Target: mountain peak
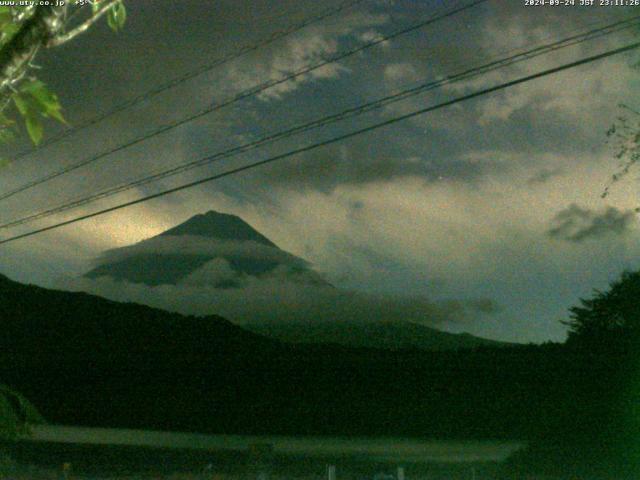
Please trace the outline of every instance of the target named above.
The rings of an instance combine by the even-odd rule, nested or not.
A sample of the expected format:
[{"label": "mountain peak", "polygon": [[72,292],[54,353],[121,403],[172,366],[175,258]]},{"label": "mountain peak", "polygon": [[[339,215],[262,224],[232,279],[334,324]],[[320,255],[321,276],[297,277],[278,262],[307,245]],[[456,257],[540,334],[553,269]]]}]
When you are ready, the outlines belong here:
[{"label": "mountain peak", "polygon": [[253,241],[276,248],[276,245],[253,228],[238,216],[211,210],[203,214],[199,214],[192,217],[185,222],[160,234],[159,236],[170,236],[191,235],[202,236],[221,240],[244,241]]},{"label": "mountain peak", "polygon": [[141,241],[133,246],[111,251],[101,262],[84,275],[89,278],[107,276],[117,280],[122,280],[150,285],[176,284],[189,275],[197,271],[216,258],[224,260],[230,269],[219,271],[213,284],[220,288],[232,288],[240,285],[240,277],[244,275],[259,276],[271,272],[281,265],[293,273],[310,270],[306,262],[282,250],[238,216],[209,210],[207,213],[195,215],[186,221],[152,238]]}]

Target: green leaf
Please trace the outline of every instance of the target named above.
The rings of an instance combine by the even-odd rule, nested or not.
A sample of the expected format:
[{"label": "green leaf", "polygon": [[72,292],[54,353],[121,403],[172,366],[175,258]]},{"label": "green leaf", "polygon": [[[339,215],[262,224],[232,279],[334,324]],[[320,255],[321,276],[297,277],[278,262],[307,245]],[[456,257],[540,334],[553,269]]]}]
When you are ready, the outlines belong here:
[{"label": "green leaf", "polygon": [[[28,85],[25,92],[16,92],[11,96],[21,116],[23,117],[28,134],[34,144],[37,145],[42,141],[44,129],[41,117],[61,117],[59,111],[59,107],[49,107],[54,114],[47,112],[47,107],[37,99],[37,96],[30,93]],[[36,92],[42,92],[37,88],[37,81],[34,80]]]},{"label": "green leaf", "polygon": [[117,32],[123,28],[125,24],[126,20],[126,7],[122,1],[117,3],[111,8],[107,15],[107,21],[108,25],[113,31]]},{"label": "green leaf", "polygon": [[16,34],[19,29],[19,25],[16,24],[12,22],[8,22],[1,25],[0,26],[0,32],[2,36],[2,40],[4,40],[12,37]]},{"label": "green leaf", "polygon": [[53,118],[63,123],[67,123],[61,112],[61,106],[58,97],[52,92],[48,88],[44,83],[38,80],[30,80],[21,86],[20,91],[30,95],[36,104],[36,107],[43,116]]},{"label": "green leaf", "polygon": [[13,15],[9,12],[4,12],[0,11],[0,29],[4,29],[4,27],[8,24],[13,22]]},{"label": "green leaf", "polygon": [[35,114],[31,114],[25,117],[25,122],[28,133],[33,143],[37,145],[42,141],[44,129],[42,122],[39,116]]},{"label": "green leaf", "polygon": [[27,115],[29,111],[29,105],[25,97],[24,97],[18,93],[13,93],[12,98],[19,112],[23,117]]}]

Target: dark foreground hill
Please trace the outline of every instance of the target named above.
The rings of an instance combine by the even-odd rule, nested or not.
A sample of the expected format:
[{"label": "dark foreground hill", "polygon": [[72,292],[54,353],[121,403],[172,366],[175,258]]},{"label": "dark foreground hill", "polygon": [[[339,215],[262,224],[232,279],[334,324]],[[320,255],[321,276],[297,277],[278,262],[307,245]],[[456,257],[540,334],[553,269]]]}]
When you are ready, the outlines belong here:
[{"label": "dark foreground hill", "polygon": [[18,284],[0,274],[0,351],[16,353],[30,352],[38,356],[49,355],[72,358],[78,355],[98,359],[128,355],[132,356],[157,353],[180,355],[202,355],[212,352],[228,353],[246,350],[257,352],[278,349],[277,343],[246,331],[219,316],[194,317],[172,313],[133,303],[120,303],[83,293],[48,290],[35,286]]},{"label": "dark foreground hill", "polygon": [[218,317],[186,317],[139,305],[116,303],[85,294],[61,292],[16,283],[0,276],[0,380],[24,394],[51,423],[226,433],[280,434],[411,435],[441,438],[540,438],[551,434],[574,438],[601,431],[618,407],[612,388],[619,380],[624,359],[613,356],[592,356],[565,350],[561,346],[505,348],[458,352],[390,351],[314,345],[288,346],[245,331]]}]

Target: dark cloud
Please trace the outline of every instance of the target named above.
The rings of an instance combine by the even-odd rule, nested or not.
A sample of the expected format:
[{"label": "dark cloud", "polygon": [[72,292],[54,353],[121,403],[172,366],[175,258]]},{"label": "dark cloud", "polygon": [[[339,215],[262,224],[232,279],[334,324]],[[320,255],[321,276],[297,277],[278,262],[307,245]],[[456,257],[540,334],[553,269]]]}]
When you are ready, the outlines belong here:
[{"label": "dark cloud", "polygon": [[582,208],[575,204],[573,204],[568,207],[557,214],[554,219],[556,225],[548,230],[547,233],[550,237],[578,243],[592,238],[596,238],[611,234],[622,235],[628,232],[634,223],[635,219],[635,212],[632,210],[621,211],[614,207],[609,207],[605,210],[599,213],[589,209]]},{"label": "dark cloud", "polygon": [[493,314],[502,311],[502,309],[500,305],[494,301],[490,299],[480,299],[476,300],[469,301],[469,306],[475,309],[479,312],[487,314]]},{"label": "dark cloud", "polygon": [[526,183],[531,186],[545,183],[551,179],[560,175],[564,174],[564,169],[560,168],[545,168],[540,170],[529,178]]},{"label": "dark cloud", "polygon": [[273,184],[301,191],[306,190],[316,190],[330,192],[340,185],[349,184],[359,184],[410,176],[426,176],[429,170],[424,161],[408,161],[414,154],[401,139],[410,137],[401,132],[393,139],[382,140],[379,135],[369,134],[354,138],[347,142],[325,146],[251,172],[246,176],[258,183],[266,181]]}]

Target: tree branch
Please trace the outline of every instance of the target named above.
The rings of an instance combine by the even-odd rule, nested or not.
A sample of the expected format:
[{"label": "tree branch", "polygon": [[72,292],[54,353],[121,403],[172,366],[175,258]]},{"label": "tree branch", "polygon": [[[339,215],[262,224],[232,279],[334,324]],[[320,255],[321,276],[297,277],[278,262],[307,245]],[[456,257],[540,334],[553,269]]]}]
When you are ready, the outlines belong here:
[{"label": "tree branch", "polygon": [[13,20],[16,23],[21,23],[23,22],[32,16],[35,10],[35,5],[31,5],[27,7],[22,11],[15,14]]},{"label": "tree branch", "polygon": [[71,40],[77,36],[85,32],[115,5],[122,0],[112,0],[107,2],[87,20],[67,33],[62,34],[50,39],[46,47],[53,47],[61,45]]},{"label": "tree branch", "polygon": [[65,11],[65,7],[38,6],[31,17],[27,19],[16,34],[0,50],[0,95],[6,95],[8,91],[27,70],[30,62],[39,48],[45,45],[61,31],[64,26],[63,16]]}]

